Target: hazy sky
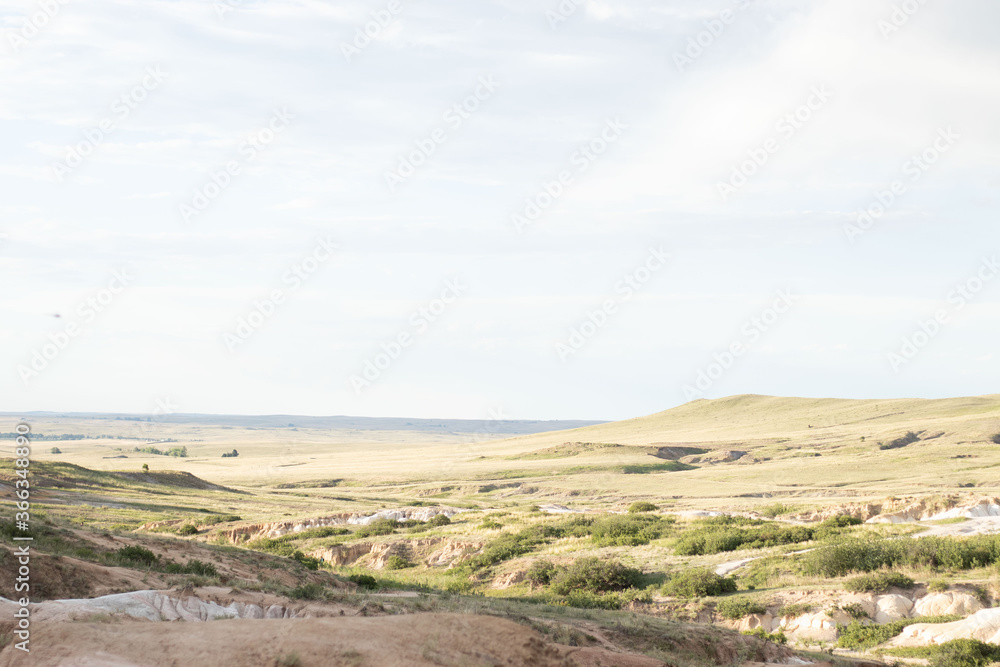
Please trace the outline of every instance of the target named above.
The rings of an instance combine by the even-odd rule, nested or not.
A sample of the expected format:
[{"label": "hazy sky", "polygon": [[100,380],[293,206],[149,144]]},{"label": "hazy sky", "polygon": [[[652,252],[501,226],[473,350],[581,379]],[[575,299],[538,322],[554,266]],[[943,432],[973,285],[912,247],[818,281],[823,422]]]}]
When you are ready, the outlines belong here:
[{"label": "hazy sky", "polygon": [[943,396],[1000,393],[1000,270],[994,262],[1000,251],[1000,6],[987,0],[828,0],[638,2],[627,0],[318,2],[265,0],[109,2],[0,0],[0,410],[155,411],[160,404],[182,412],[336,414],[427,417],[616,419],[656,412],[694,398],[746,393],[851,397]]}]

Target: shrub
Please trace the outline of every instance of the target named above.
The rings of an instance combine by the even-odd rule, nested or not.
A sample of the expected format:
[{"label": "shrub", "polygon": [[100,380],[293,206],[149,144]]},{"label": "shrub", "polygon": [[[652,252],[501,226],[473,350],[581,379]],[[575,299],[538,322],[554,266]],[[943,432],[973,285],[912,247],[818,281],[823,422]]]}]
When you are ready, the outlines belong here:
[{"label": "shrub", "polygon": [[783,504],[784,503],[774,503],[759,510],[759,513],[763,516],[772,519],[785,514],[788,514],[795,511],[795,507]]},{"label": "shrub", "polygon": [[737,586],[734,579],[718,575],[712,570],[708,568],[694,568],[675,573],[667,580],[663,587],[664,594],[671,596],[689,598],[720,595],[737,591]]},{"label": "shrub", "polygon": [[860,603],[855,602],[841,606],[840,609],[853,619],[860,620],[870,617],[868,613]]},{"label": "shrub", "polygon": [[544,586],[549,584],[557,569],[552,562],[541,559],[533,562],[527,571],[526,578],[529,583],[533,586]]},{"label": "shrub", "polygon": [[430,526],[437,527],[448,525],[452,522],[449,517],[443,514],[436,515],[427,522]]},{"label": "shrub", "polygon": [[769,641],[775,643],[785,645],[788,640],[782,629],[775,633],[768,633],[763,627],[759,627],[754,630],[749,631],[745,631],[741,634],[757,637],[765,641]]},{"label": "shrub", "polygon": [[943,644],[931,661],[931,667],[982,667],[1000,660],[1000,647],[989,644],[973,639],[957,639]]},{"label": "shrub", "polygon": [[113,559],[123,565],[142,566],[150,566],[154,565],[159,561],[159,557],[147,548],[136,546],[127,546],[117,549],[112,555]]},{"label": "shrub", "polygon": [[716,522],[688,531],[681,536],[675,545],[675,552],[679,555],[705,555],[733,551],[743,548],[748,549],[756,549],[804,542],[812,540],[814,535],[813,529],[803,526],[786,526],[775,524],[767,524],[743,528],[730,524]]},{"label": "shrub", "polygon": [[60,449],[57,447],[52,447],[50,451],[52,455],[53,454],[60,454],[62,453]]},{"label": "shrub", "polygon": [[939,593],[946,592],[950,589],[950,585],[948,581],[944,580],[936,580],[929,583],[928,588],[930,592]]},{"label": "shrub", "polygon": [[366,525],[361,526],[355,533],[355,536],[360,538],[393,534],[398,526],[397,522],[393,520],[385,518],[379,518]]},{"label": "shrub", "polygon": [[880,450],[885,450],[905,447],[910,444],[919,441],[919,436],[915,432],[909,431],[903,436],[895,439],[887,443],[883,442],[879,442],[878,445]]},{"label": "shrub", "polygon": [[606,516],[594,521],[590,527],[593,542],[600,546],[636,546],[646,544],[653,540],[661,537],[669,531],[675,520],[671,518],[665,518],[635,513],[631,514]]},{"label": "shrub", "polygon": [[307,556],[302,552],[297,550],[292,553],[291,557],[303,565],[310,570],[318,570],[321,561],[313,557]]},{"label": "shrub", "polygon": [[187,573],[200,576],[211,577],[219,576],[217,570],[213,564],[200,561],[201,560],[191,559],[185,566]]},{"label": "shrub", "polygon": [[235,449],[230,452],[226,452],[221,455],[222,458],[232,458],[237,457],[239,456],[239,452]]},{"label": "shrub", "polygon": [[199,533],[198,528],[194,525],[190,524],[186,524],[178,529],[177,533],[182,536],[195,535]]},{"label": "shrub", "polygon": [[959,620],[961,616],[940,616],[936,617],[924,617],[900,620],[882,625],[872,624],[865,624],[858,620],[854,620],[848,625],[839,627],[838,647],[856,650],[864,650],[885,642],[900,634],[906,626],[921,623],[945,623]]},{"label": "shrub", "polygon": [[392,555],[386,560],[385,569],[390,570],[397,570],[404,569],[411,567],[411,563],[406,559],[399,555]]},{"label": "shrub", "polygon": [[725,619],[734,620],[741,619],[752,614],[764,614],[767,610],[766,606],[757,601],[745,596],[726,598],[718,603],[715,610]]},{"label": "shrub", "polygon": [[991,436],[990,440],[995,444],[1000,444],[1000,433],[998,433]]},{"label": "shrub", "polygon": [[604,561],[594,556],[575,560],[569,567],[560,570],[550,577],[551,590],[558,595],[569,595],[571,591],[580,590],[596,593],[604,593],[614,591],[619,591],[639,586],[642,571],[624,565],[617,561]]},{"label": "shrub", "polygon": [[367,589],[377,589],[379,586],[377,581],[373,576],[366,574],[356,574],[351,576],[347,579],[360,587]]},{"label": "shrub", "polygon": [[486,519],[478,525],[480,528],[488,530],[494,530],[503,528],[503,524],[493,519]]},{"label": "shrub", "polygon": [[630,513],[641,513],[657,511],[659,506],[647,501],[637,501],[630,505],[627,511]]},{"label": "shrub", "polygon": [[892,587],[905,588],[913,588],[915,581],[908,576],[895,572],[878,572],[857,577],[846,582],[845,587],[848,590],[854,592],[864,592],[883,593],[887,591]]}]

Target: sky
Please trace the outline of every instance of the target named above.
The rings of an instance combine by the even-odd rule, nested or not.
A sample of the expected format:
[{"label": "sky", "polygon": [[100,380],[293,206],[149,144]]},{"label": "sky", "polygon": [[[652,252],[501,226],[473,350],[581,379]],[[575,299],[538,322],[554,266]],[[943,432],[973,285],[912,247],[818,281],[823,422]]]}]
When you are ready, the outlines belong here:
[{"label": "sky", "polygon": [[31,1],[0,1],[0,410],[350,415],[503,419],[619,419],[657,412],[692,400],[746,393],[855,398],[964,396],[998,393],[1000,310],[1000,45],[995,34],[1000,6],[987,0],[704,0],[692,1],[573,0],[446,2],[430,0]]}]

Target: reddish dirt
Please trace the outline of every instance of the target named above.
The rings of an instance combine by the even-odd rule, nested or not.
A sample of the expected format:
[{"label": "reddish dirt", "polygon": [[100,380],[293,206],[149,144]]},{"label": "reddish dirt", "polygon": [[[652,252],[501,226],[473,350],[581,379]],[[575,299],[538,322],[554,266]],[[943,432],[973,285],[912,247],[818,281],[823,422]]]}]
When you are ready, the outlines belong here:
[{"label": "reddish dirt", "polygon": [[615,653],[597,647],[579,648],[548,644],[538,632],[504,619],[476,615],[418,614],[369,618],[353,617],[268,620],[229,620],[198,623],[161,623],[115,620],[108,622],[39,623],[32,628],[31,653],[26,655],[9,644],[0,654],[0,666],[19,665],[73,667],[109,666],[126,667],[211,665],[215,667],[263,666],[293,664],[303,667],[338,666],[418,667],[422,666],[543,667],[653,667],[664,663],[640,656]]}]

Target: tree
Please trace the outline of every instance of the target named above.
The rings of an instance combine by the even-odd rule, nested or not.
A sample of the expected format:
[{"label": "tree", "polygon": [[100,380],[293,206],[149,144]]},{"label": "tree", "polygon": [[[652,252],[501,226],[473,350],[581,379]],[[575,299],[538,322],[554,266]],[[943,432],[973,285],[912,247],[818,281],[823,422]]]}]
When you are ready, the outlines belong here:
[{"label": "tree", "polygon": [[52,447],[50,451],[51,451],[52,454],[60,454],[62,453],[60,449],[57,447]]},{"label": "tree", "polygon": [[149,472],[149,468],[148,464],[144,463],[142,466],[142,468],[143,472],[147,473]]}]

